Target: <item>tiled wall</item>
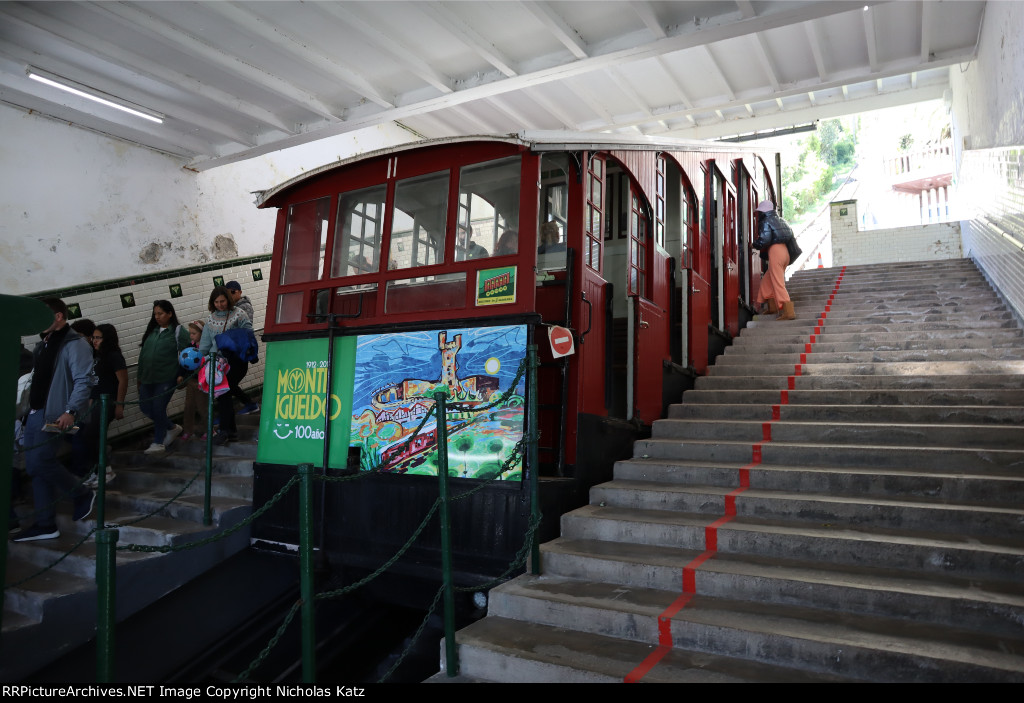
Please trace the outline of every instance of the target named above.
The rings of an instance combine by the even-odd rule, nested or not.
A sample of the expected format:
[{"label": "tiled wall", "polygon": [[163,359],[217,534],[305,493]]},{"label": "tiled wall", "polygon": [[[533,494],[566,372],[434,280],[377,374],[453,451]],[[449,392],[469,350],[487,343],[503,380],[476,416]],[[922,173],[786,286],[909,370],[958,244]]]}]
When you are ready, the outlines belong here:
[{"label": "tiled wall", "polygon": [[972,204],[974,212],[970,220],[963,221],[963,244],[964,254],[975,261],[1020,320],[1024,320],[1024,146],[964,151],[956,185],[960,202]]},{"label": "tiled wall", "polygon": [[832,266],[897,262],[936,260],[962,258],[960,223],[954,222],[860,231],[858,227],[857,200],[832,202],[831,207],[831,226]]},{"label": "tiled wall", "polygon": [[[224,283],[235,279],[241,284],[243,293],[252,301],[255,314],[253,325],[258,339],[263,331],[271,257],[261,256],[216,263],[193,268],[173,270],[139,277],[33,293],[30,297],[60,297],[68,306],[78,305],[82,317],[90,319],[97,324],[110,323],[117,329],[121,348],[128,365],[129,375],[128,401],[137,401],[136,370],[141,338],[151,317],[153,302],[159,299],[170,300],[181,324],[197,319],[205,320],[209,317],[208,304],[215,277],[223,277]],[[112,437],[151,424],[135,405],[127,405],[124,419],[112,424],[110,430]],[[260,361],[250,366],[242,388],[262,387],[264,361],[261,347]],[[172,415],[181,412],[184,400],[184,391],[176,391],[173,396],[168,410]],[[37,336],[23,338],[23,342],[29,350],[39,340]],[[127,297],[135,304],[128,305]]]}]

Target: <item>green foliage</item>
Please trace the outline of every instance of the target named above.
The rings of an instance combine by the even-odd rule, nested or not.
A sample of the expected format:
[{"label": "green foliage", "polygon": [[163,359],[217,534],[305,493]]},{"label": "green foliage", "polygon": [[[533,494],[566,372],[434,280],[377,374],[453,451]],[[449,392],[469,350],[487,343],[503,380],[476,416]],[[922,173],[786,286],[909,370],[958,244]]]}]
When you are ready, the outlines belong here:
[{"label": "green foliage", "polygon": [[912,146],[914,142],[914,138],[912,134],[908,133],[901,136],[899,139],[898,149],[902,152],[908,151]]},{"label": "green foliage", "polygon": [[837,171],[847,169],[854,164],[857,143],[856,124],[845,126],[843,120],[833,119],[820,122],[817,131],[806,136],[800,145],[802,149],[796,162],[783,168],[784,211],[788,217],[799,217],[820,207],[822,199],[831,192]]}]

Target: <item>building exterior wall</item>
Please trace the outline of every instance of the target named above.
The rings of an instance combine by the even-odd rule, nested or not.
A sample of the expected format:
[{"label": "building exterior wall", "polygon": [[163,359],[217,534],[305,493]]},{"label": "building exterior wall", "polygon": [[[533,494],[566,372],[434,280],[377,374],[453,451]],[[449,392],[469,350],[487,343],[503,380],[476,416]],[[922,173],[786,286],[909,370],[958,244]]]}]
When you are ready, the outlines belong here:
[{"label": "building exterior wall", "polygon": [[[106,281],[84,286],[34,292],[33,297],[51,296],[60,298],[70,306],[77,305],[82,317],[90,319],[96,324],[109,323],[117,329],[122,352],[128,365],[129,385],[124,419],[113,423],[110,428],[111,437],[152,425],[150,421],[139,411],[136,381],[137,364],[142,336],[149,322],[155,300],[165,299],[172,303],[180,323],[186,326],[192,320],[205,320],[209,317],[208,304],[215,277],[223,277],[224,282],[237,280],[253,304],[255,333],[260,337],[264,326],[270,261],[269,254],[182,269],[170,270],[136,278]],[[261,387],[263,380],[264,360],[261,346],[260,361],[250,366],[242,388]],[[184,391],[176,391],[167,410],[172,415],[183,411]],[[23,337],[22,342],[30,351],[39,340],[38,335]],[[135,304],[126,308],[122,298],[129,294]],[[180,286],[180,297],[174,297],[171,286]]]},{"label": "building exterior wall", "polygon": [[1024,156],[1024,48],[1020,38],[1024,30],[1024,2],[988,2],[986,6],[976,59],[966,66],[950,67],[951,115],[955,153],[955,184],[958,202],[966,209],[962,225],[964,254],[975,261],[1020,319],[1024,320]]},{"label": "building exterior wall", "polygon": [[936,260],[962,258],[960,222],[936,223],[906,227],[864,230],[858,228],[857,200],[831,202],[831,228],[832,266]]}]

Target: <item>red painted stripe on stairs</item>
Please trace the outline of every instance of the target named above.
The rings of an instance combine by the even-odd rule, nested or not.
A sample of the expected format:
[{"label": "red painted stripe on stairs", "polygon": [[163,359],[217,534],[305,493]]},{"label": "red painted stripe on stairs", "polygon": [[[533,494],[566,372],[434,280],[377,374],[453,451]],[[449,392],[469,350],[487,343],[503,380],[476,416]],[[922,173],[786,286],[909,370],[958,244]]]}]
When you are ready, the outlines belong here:
[{"label": "red painted stripe on stairs", "polygon": [[726,496],[726,515],[716,520],[705,528],[705,551],[683,567],[682,580],[682,593],[658,618],[659,646],[624,678],[625,683],[637,683],[672,650],[671,623],[672,617],[685,607],[696,594],[696,570],[705,562],[714,557],[717,551],[717,528],[732,520],[735,515],[735,496],[749,488],[749,469],[761,462],[761,444],[752,445],[753,455],[752,462],[739,470],[739,478],[740,486]]},{"label": "red painted stripe on stairs", "polygon": [[788,391],[783,389],[780,394],[780,405],[789,405]]},{"label": "red painted stripe on stairs", "polygon": [[788,376],[788,390],[795,390],[795,376]]},{"label": "red painted stripe on stairs", "polygon": [[780,404],[776,404],[772,406],[772,420],[780,420]]},{"label": "red painted stripe on stairs", "polygon": [[771,422],[762,423],[763,436],[762,441],[771,441]]},{"label": "red painted stripe on stairs", "polygon": [[808,344],[808,347],[807,352],[801,353],[800,358],[800,365],[803,365],[807,363],[807,358],[806,354],[810,351]]}]

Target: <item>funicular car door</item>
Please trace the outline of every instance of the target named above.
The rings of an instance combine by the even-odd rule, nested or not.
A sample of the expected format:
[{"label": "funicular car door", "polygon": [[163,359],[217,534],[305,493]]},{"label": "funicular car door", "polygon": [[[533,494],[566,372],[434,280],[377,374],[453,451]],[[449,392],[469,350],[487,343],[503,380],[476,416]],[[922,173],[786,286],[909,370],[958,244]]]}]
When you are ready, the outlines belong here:
[{"label": "funicular car door", "polygon": [[712,213],[715,248],[715,255],[718,265],[718,318],[723,330],[733,337],[739,334],[739,299],[740,295],[738,253],[738,239],[736,209],[737,200],[735,187],[726,179],[713,160],[709,160],[709,177],[711,186],[714,190],[715,200],[722,205],[718,210]]},{"label": "funicular car door", "polygon": [[688,243],[688,255],[684,250],[683,265],[688,268],[688,289],[684,288],[688,315],[687,335],[689,363],[697,374],[703,375],[707,371],[709,350],[709,330],[711,322],[711,293],[712,251],[710,229],[706,226],[703,215],[696,210],[697,200],[693,197],[690,217],[697,220],[687,228],[684,238]]},{"label": "funicular car door", "polygon": [[759,252],[752,247],[753,243],[756,238],[756,224],[755,209],[758,202],[758,189],[741,159],[735,159],[734,164],[737,179],[736,186],[739,201],[738,224],[740,249],[739,254],[741,289],[740,293],[744,301],[751,303],[755,298],[760,284],[761,274]]},{"label": "funicular car door", "polygon": [[649,424],[661,417],[663,408],[663,362],[671,357],[669,344],[670,322],[668,311],[669,288],[666,267],[667,255],[662,248],[656,246],[649,208],[643,195],[635,184],[631,183],[629,195],[627,277],[626,288],[630,303],[628,308],[630,348],[627,353],[628,373],[627,397],[628,417]]},{"label": "funicular car door", "polygon": [[603,254],[605,215],[605,191],[606,165],[604,156],[591,154],[585,164],[581,253],[577,267],[580,281],[574,314],[575,326],[579,334],[579,384],[580,412],[600,416],[607,416],[606,381],[606,307],[608,300],[608,284],[603,275]]}]

